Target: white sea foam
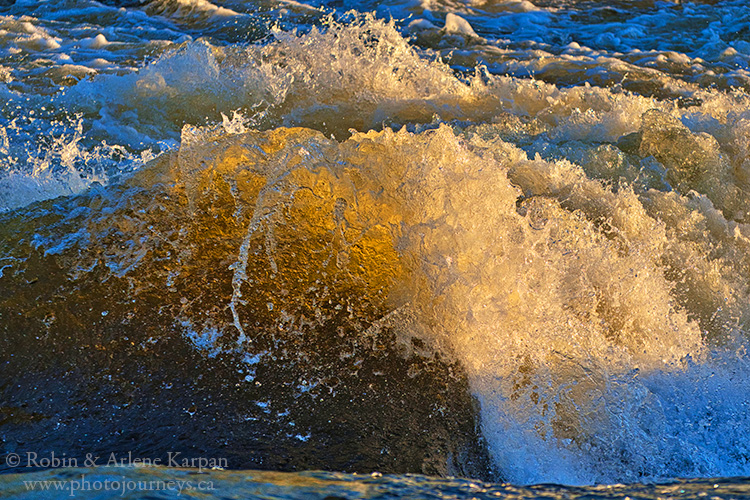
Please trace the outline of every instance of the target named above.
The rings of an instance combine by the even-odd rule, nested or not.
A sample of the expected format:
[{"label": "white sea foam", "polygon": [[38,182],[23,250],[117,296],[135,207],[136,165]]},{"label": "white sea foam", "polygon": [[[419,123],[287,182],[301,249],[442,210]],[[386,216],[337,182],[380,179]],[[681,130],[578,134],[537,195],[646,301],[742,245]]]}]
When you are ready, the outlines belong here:
[{"label": "white sea foam", "polygon": [[135,169],[150,159],[149,154],[135,156],[119,146],[103,143],[91,146],[83,145],[83,122],[79,120],[66,124],[61,122],[45,123],[45,129],[49,136],[42,140],[28,135],[28,130],[35,127],[35,122],[44,121],[32,118],[22,125],[16,119],[7,127],[0,127],[0,212],[18,208],[37,201],[78,194],[94,184],[106,184],[110,177]]},{"label": "white sea foam", "polygon": [[206,0],[155,0],[148,3],[145,8],[147,12],[153,15],[162,15],[178,19],[184,22],[192,20],[194,22],[198,19],[217,17],[231,17],[240,15],[237,12],[217,5]]}]

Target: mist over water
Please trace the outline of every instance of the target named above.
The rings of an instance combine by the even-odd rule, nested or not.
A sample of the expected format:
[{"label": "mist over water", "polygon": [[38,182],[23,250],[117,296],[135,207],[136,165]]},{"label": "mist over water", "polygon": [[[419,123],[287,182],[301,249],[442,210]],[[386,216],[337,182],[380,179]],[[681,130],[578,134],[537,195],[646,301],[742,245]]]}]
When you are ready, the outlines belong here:
[{"label": "mist over water", "polygon": [[[750,14],[744,2],[583,2],[525,1],[259,2],[190,0],[50,3],[20,0],[0,10],[0,281],[0,312],[7,368],[39,338],[48,349],[33,370],[42,375],[66,365],[65,357],[88,343],[131,355],[129,344],[178,346],[205,364],[208,392],[236,385],[237,396],[284,430],[289,442],[326,441],[333,427],[298,428],[308,397],[315,411],[347,414],[360,380],[394,379],[362,390],[397,405],[396,393],[428,396],[443,443],[403,445],[405,449],[430,448],[419,470],[396,461],[302,462],[316,468],[378,468],[443,475],[478,475],[483,463],[465,444],[478,442],[487,455],[485,474],[517,484],[645,483],[670,479],[750,476],[750,366],[747,351],[750,310]],[[2,453],[15,451],[12,424],[0,424]],[[159,361],[149,346],[138,352],[156,379]],[[8,411],[27,406],[6,381]],[[364,367],[388,349],[387,369]],[[467,393],[467,403],[448,404],[452,393]],[[243,424],[250,433],[259,417],[248,416]],[[408,436],[417,423],[391,434]]]}]

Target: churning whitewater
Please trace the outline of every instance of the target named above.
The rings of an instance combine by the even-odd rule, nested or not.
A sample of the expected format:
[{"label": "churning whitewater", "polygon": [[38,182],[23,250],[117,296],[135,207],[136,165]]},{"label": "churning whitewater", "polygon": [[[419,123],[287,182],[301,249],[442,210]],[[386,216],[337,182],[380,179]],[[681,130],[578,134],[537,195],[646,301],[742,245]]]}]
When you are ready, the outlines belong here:
[{"label": "churning whitewater", "polygon": [[155,457],[186,449],[187,456],[224,456],[232,468],[457,475],[522,484],[644,483],[671,479],[750,476],[750,363],[747,352],[750,311],[750,12],[743,3],[459,1],[328,2],[171,0],[119,2],[19,0],[0,9],[0,240],[0,416],[0,457],[36,446],[76,455],[134,449]]}]

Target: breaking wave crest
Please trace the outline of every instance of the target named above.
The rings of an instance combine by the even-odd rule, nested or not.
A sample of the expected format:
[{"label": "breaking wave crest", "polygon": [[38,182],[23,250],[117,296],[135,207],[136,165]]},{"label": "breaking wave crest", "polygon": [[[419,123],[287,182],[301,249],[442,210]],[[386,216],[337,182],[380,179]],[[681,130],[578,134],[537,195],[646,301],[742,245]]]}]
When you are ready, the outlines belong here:
[{"label": "breaking wave crest", "polygon": [[[106,141],[133,158],[161,142],[168,151],[129,178],[90,195],[69,200],[70,216],[37,205],[7,217],[27,217],[35,237],[6,233],[0,278],[12,275],[32,251],[55,260],[73,280],[127,279],[133,295],[155,293],[175,315],[172,327],[209,359],[224,353],[243,356],[243,376],[251,383],[259,360],[269,358],[277,335],[304,335],[333,321],[354,321],[361,336],[389,328],[406,346],[425,345],[464,366],[473,395],[479,400],[481,425],[497,473],[511,481],[579,483],[645,481],[682,476],[750,475],[747,344],[750,262],[750,102],[744,93],[691,88],[690,104],[589,85],[567,88],[542,81],[494,75],[481,68],[462,77],[433,54],[409,44],[392,24],[364,16],[347,25],[333,21],[303,34],[275,31],[264,44],[221,46],[205,40],[185,42],[132,74],[102,74],[72,86],[55,101],[79,112],[90,143]],[[80,191],[96,179],[77,183],[91,150],[76,150],[77,136],[50,147],[60,166],[52,176],[64,186],[38,184],[45,194],[20,194],[27,202]],[[0,209],[22,206],[18,192],[0,189]],[[321,379],[314,390],[333,392],[336,384]]]}]

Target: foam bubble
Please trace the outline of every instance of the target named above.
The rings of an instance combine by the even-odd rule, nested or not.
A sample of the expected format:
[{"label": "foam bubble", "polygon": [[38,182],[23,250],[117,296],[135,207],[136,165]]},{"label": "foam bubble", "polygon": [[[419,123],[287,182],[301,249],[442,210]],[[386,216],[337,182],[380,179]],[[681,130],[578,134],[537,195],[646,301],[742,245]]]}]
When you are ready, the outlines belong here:
[{"label": "foam bubble", "polygon": [[452,13],[450,13],[446,16],[446,20],[444,28],[445,32],[452,33],[463,34],[463,35],[476,37],[477,36],[470,24],[465,20],[459,16]]}]

